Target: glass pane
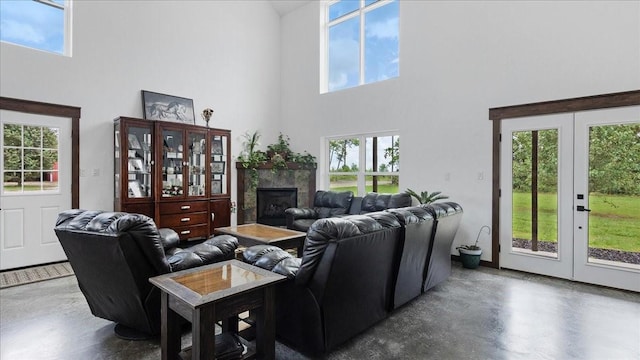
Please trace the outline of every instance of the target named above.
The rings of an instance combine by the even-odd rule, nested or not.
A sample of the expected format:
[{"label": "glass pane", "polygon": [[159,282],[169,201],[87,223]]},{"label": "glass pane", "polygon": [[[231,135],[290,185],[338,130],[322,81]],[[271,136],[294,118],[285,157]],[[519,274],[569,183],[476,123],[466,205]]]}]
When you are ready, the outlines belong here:
[{"label": "glass pane", "polygon": [[57,128],[48,128],[44,127],[43,129],[42,127],[43,133],[43,143],[42,147],[48,149],[58,149],[59,133],[59,129]]},{"label": "glass pane", "polygon": [[188,169],[189,173],[188,175],[189,183],[188,195],[193,196],[205,196],[206,176],[206,143],[205,134],[199,133],[189,133],[189,137],[188,141],[189,151],[188,161],[189,165]]},{"label": "glass pane", "polygon": [[328,90],[332,91],[359,85],[360,53],[360,39],[359,34],[360,20],[359,16],[335,25],[329,28],[328,43],[328,71],[329,75],[328,82]]},{"label": "glass pane", "polygon": [[42,191],[42,173],[38,171],[33,171],[31,172],[24,172],[24,179],[23,190],[24,192],[33,191]]},{"label": "glass pane", "polygon": [[399,15],[399,8],[398,1],[393,2],[366,13],[365,18],[365,41],[364,45],[365,57],[364,71],[365,83],[369,83],[384,80],[398,76],[399,72],[399,53],[398,49]]},{"label": "glass pane", "polygon": [[58,181],[58,171],[49,171],[43,173],[43,190],[50,191],[55,191],[59,190]]},{"label": "glass pane", "polygon": [[[227,191],[227,178],[226,173],[215,173],[214,171],[216,166],[219,168],[221,166],[219,165],[213,165],[217,163],[224,162],[226,158],[225,154],[227,147],[227,136],[213,135],[211,138],[211,162],[212,160],[211,169],[212,173],[211,188],[211,194],[225,194]],[[223,170],[228,171],[224,166],[223,165]]]},{"label": "glass pane", "polygon": [[4,148],[3,152],[4,158],[4,170],[23,170],[23,164],[21,154],[21,149],[11,148]]},{"label": "glass pane", "polygon": [[366,172],[399,172],[399,136],[383,136],[381,137],[372,137],[366,138],[366,143],[365,147],[366,151]]},{"label": "glass pane", "polygon": [[22,179],[22,172],[6,171],[3,174],[3,188],[5,192],[10,192],[21,191]]},{"label": "glass pane", "polygon": [[43,170],[57,170],[58,168],[58,151],[52,150],[43,150]]},{"label": "glass pane", "polygon": [[589,202],[588,207],[591,211],[588,216],[589,238],[589,262],[603,262],[615,265],[622,263],[640,267],[640,123],[626,125],[591,126],[589,133]]},{"label": "glass pane", "polygon": [[163,153],[162,176],[163,187],[162,192],[162,197],[183,196],[183,168],[182,164],[183,160],[183,154],[182,133],[178,131],[163,130]]},{"label": "glass pane", "polygon": [[344,15],[352,12],[358,9],[360,0],[343,0],[329,6],[329,21],[334,20]]},{"label": "glass pane", "polygon": [[352,191],[356,195],[358,195],[357,186],[357,173],[352,175],[330,175],[330,181],[329,190],[336,191]]},{"label": "glass pane", "polygon": [[37,126],[24,126],[24,147],[33,147],[40,148],[42,145],[42,128]]},{"label": "glass pane", "polygon": [[557,258],[558,220],[557,188],[558,180],[558,133],[557,129],[514,132],[512,146],[512,194],[513,198],[512,219],[512,250],[533,253],[539,255]]},{"label": "glass pane", "polygon": [[351,139],[342,139],[329,141],[329,154],[330,172],[357,172],[359,168],[359,150],[360,140],[356,137]]},{"label": "glass pane", "polygon": [[64,10],[34,1],[0,1],[0,40],[37,49],[63,54],[64,50]]},{"label": "glass pane", "polygon": [[396,175],[388,175],[383,176],[367,175],[365,178],[365,188],[367,193],[372,192],[382,193],[387,194],[399,193],[399,177]]},{"label": "glass pane", "polygon": [[42,170],[42,150],[30,149],[24,149],[24,170]]},{"label": "glass pane", "polygon": [[20,125],[8,124],[4,124],[3,132],[4,144],[5,147],[10,146],[18,146],[18,147],[22,145],[22,126]]}]

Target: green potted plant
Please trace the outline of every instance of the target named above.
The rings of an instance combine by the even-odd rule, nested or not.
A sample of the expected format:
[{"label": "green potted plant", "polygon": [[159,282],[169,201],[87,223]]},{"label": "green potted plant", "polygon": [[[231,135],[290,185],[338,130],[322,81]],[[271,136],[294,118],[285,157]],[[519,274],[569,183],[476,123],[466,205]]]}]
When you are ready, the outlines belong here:
[{"label": "green potted plant", "polygon": [[473,245],[463,245],[456,248],[459,252],[461,261],[464,268],[474,269],[478,267],[480,262],[480,258],[482,253],[482,249],[478,245],[480,235],[485,227],[489,235],[491,231],[490,227],[484,224],[480,229],[475,242]]},{"label": "green potted plant", "polygon": [[420,204],[429,204],[434,202],[438,200],[447,199],[450,198],[446,195],[442,195],[440,191],[437,191],[430,193],[427,191],[423,191],[419,194],[411,189],[408,189],[404,192],[417,199]]},{"label": "green potted plant", "polygon": [[236,160],[241,163],[243,167],[249,170],[250,178],[250,184],[252,188],[256,188],[259,180],[257,168],[266,162],[267,158],[266,154],[262,151],[258,150],[260,135],[257,131],[250,133],[246,133],[242,136],[246,139],[243,143],[244,149]]}]

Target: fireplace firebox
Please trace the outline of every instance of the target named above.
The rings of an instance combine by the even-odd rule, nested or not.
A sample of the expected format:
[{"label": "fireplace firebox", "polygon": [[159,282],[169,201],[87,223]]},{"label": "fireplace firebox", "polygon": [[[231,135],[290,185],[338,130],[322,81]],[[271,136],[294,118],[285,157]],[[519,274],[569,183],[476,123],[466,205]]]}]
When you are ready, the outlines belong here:
[{"label": "fireplace firebox", "polygon": [[285,211],[286,209],[292,207],[297,207],[297,188],[257,188],[256,211],[257,209],[257,223],[275,226],[286,226]]}]

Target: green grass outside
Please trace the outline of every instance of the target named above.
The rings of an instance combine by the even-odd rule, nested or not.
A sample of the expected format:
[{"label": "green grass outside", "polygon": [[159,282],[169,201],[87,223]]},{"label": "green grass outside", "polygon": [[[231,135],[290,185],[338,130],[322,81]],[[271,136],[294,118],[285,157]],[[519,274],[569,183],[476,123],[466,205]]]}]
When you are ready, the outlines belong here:
[{"label": "green grass outside", "polygon": [[[589,215],[589,247],[612,249],[624,251],[640,252],[640,196],[621,196],[597,194],[590,194],[589,207],[592,211]],[[553,194],[539,194],[538,203],[539,210],[538,215],[538,240],[557,242],[557,196]],[[531,195],[527,193],[513,193],[513,238],[531,239]]]},{"label": "green grass outside", "polygon": [[[379,184],[377,193],[383,193],[387,194],[398,193],[399,191],[399,186],[390,184]],[[357,194],[357,186],[338,186],[334,187],[332,186],[329,190],[336,191],[351,191],[355,194]],[[372,185],[367,183],[366,188],[366,192],[372,192]]]}]

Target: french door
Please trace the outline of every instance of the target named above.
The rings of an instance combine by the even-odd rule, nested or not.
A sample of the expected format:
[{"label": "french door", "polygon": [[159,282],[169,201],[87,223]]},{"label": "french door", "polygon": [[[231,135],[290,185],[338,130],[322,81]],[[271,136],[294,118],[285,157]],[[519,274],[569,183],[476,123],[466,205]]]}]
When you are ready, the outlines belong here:
[{"label": "french door", "polygon": [[640,106],[503,120],[501,150],[500,261],[502,267],[640,292],[640,171]]}]

